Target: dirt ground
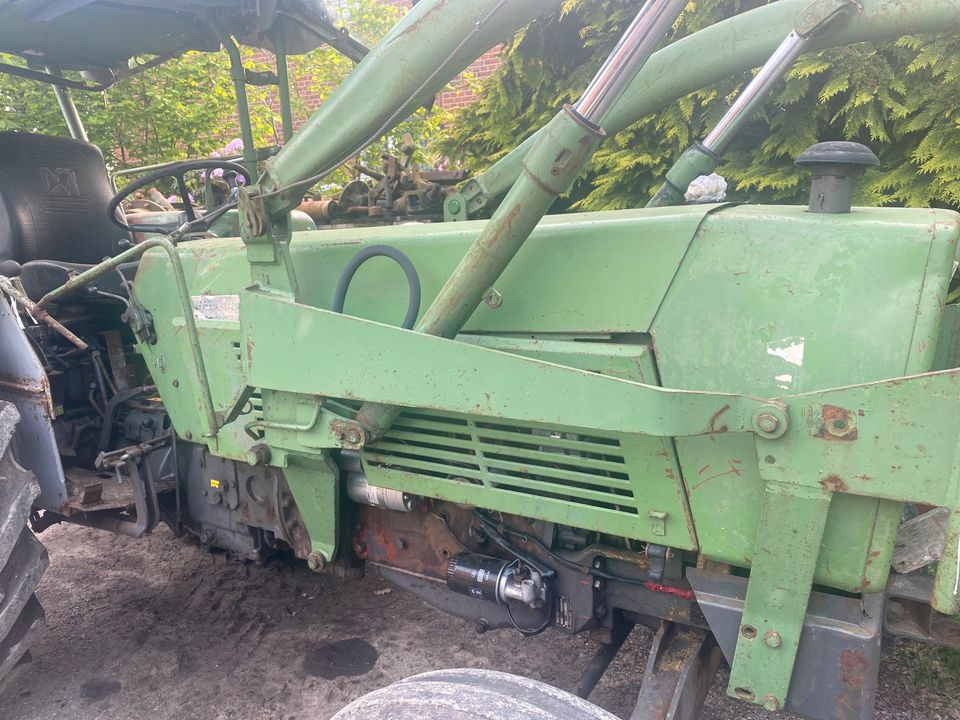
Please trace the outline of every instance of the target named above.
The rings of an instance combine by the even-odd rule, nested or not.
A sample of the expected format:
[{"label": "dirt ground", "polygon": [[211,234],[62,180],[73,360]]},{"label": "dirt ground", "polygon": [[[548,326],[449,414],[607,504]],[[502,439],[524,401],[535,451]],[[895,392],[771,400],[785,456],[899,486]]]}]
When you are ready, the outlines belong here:
[{"label": "dirt ground", "polygon": [[[527,675],[570,690],[596,647],[588,638],[570,638],[555,630],[527,640],[506,629],[477,635],[471,624],[445,615],[385,583],[374,570],[362,581],[343,581],[310,572],[303,563],[276,561],[261,565],[233,561],[159,529],[149,538],[137,541],[74,526],[52,528],[42,535],[52,561],[39,592],[47,613],[48,627],[33,651],[33,659],[0,688],[0,720],[129,720],[148,717],[152,720],[325,720],[357,696],[418,672],[447,667],[483,667]],[[590,699],[619,716],[628,717],[638,689],[651,633],[638,627]],[[927,720],[935,716],[904,689],[903,672],[888,659],[882,672],[877,718]],[[763,711],[726,698],[722,671],[711,693],[704,720],[748,720],[771,717]]]}]

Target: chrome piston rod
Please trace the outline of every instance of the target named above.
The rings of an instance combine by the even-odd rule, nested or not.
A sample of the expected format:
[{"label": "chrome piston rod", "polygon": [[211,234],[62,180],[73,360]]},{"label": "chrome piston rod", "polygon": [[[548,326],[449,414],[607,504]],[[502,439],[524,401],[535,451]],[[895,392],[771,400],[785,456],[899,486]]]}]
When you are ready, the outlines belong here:
[{"label": "chrome piston rod", "polygon": [[573,108],[586,120],[600,127],[610,110],[652,54],[659,43],[687,4],[681,0],[648,0],[630,25]]},{"label": "chrome piston rod", "polygon": [[809,43],[810,37],[802,37],[794,30],[786,38],[738,97],[724,116],[702,141],[702,145],[709,151],[719,155],[726,150],[730,142],[771,93],[775,85],[780,81]]}]

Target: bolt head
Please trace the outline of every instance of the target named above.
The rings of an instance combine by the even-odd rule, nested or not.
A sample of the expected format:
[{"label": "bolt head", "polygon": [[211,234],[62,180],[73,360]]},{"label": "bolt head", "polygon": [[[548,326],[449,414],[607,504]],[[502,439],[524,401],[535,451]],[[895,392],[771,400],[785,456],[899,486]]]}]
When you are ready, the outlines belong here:
[{"label": "bolt head", "polygon": [[458,214],[461,210],[461,204],[459,200],[455,199],[451,199],[448,204],[448,208],[451,214]]},{"label": "bolt head", "polygon": [[767,412],[762,412],[757,418],[757,425],[764,433],[775,433],[779,426],[779,419],[774,414]]},{"label": "bolt head", "polygon": [[326,560],[321,552],[313,552],[308,556],[307,561],[308,567],[315,572],[319,572],[323,570],[326,564]]},{"label": "bolt head", "polygon": [[265,465],[270,461],[271,455],[271,451],[270,447],[262,443],[258,443],[250,448],[247,454],[247,460],[248,464],[256,466]]},{"label": "bolt head", "polygon": [[782,640],[780,635],[775,631],[769,631],[764,634],[764,642],[768,647],[773,648],[779,648],[782,644]]},{"label": "bolt head", "polygon": [[763,697],[763,705],[764,709],[774,712],[778,711],[780,708],[780,703],[776,696],[768,695]]}]

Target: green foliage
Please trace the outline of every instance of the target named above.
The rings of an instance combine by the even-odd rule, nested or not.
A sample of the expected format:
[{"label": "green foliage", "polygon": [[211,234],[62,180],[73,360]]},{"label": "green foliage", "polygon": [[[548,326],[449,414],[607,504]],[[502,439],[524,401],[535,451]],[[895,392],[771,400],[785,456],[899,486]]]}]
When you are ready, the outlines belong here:
[{"label": "green foliage", "polygon": [[[881,168],[870,172],[862,185],[860,201],[868,204],[960,207],[960,118],[957,88],[960,77],[960,38],[945,37],[906,37],[895,43],[861,44],[802,56],[775,94],[729,149],[720,172],[729,180],[731,198],[762,202],[803,202],[808,187],[804,174],[793,167],[793,159],[804,149],[819,140],[850,139],[870,145],[881,158]],[[481,99],[457,113],[448,135],[437,147],[476,172],[489,165],[548,120],[563,103],[574,101],[642,4],[641,0],[567,0],[560,14],[533,23],[507,44],[502,68],[484,83]],[[704,137],[751,75],[745,74],[679,99],[606,141],[567,202],[578,209],[609,209],[642,206],[659,185],[669,166],[692,141]],[[692,0],[669,38],[670,42],[729,16],[767,3],[763,0]]]},{"label": "green foliage", "polygon": [[[239,136],[233,87],[226,53],[191,53],[122,81],[102,93],[72,92],[91,141],[103,149],[113,167],[127,167],[186,158],[208,156]],[[19,130],[58,135],[69,135],[51,87],[0,73],[0,130]],[[353,68],[353,62],[327,46],[306,54],[289,58],[292,104],[295,127],[305,121],[314,106],[328,96]],[[347,26],[352,35],[368,45],[377,42],[402,15],[403,10],[376,0],[341,0],[331,5],[339,24]],[[276,89],[247,86],[253,132],[258,146],[278,145],[282,138]],[[421,110],[396,132],[410,131],[416,139],[427,138],[437,131],[443,119],[443,112]],[[244,63],[249,69],[274,70],[272,65],[256,62],[254,50],[243,49]],[[363,159],[368,164],[378,165],[380,147],[370,148]],[[20,59],[0,54],[0,61],[23,65]]]}]

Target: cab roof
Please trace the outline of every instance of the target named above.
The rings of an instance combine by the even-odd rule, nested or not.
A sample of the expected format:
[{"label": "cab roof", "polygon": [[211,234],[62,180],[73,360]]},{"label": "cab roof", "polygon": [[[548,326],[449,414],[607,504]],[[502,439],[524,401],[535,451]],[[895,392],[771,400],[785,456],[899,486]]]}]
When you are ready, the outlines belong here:
[{"label": "cab roof", "polygon": [[272,49],[276,33],[283,33],[287,54],[302,54],[327,43],[357,61],[367,50],[337,27],[322,0],[0,0],[0,51],[21,56],[32,66],[52,66],[59,69],[87,71],[102,82],[114,72],[126,70],[130,58],[147,56],[174,57],[188,50],[215,51],[220,48],[219,30],[234,36],[247,45]]}]

